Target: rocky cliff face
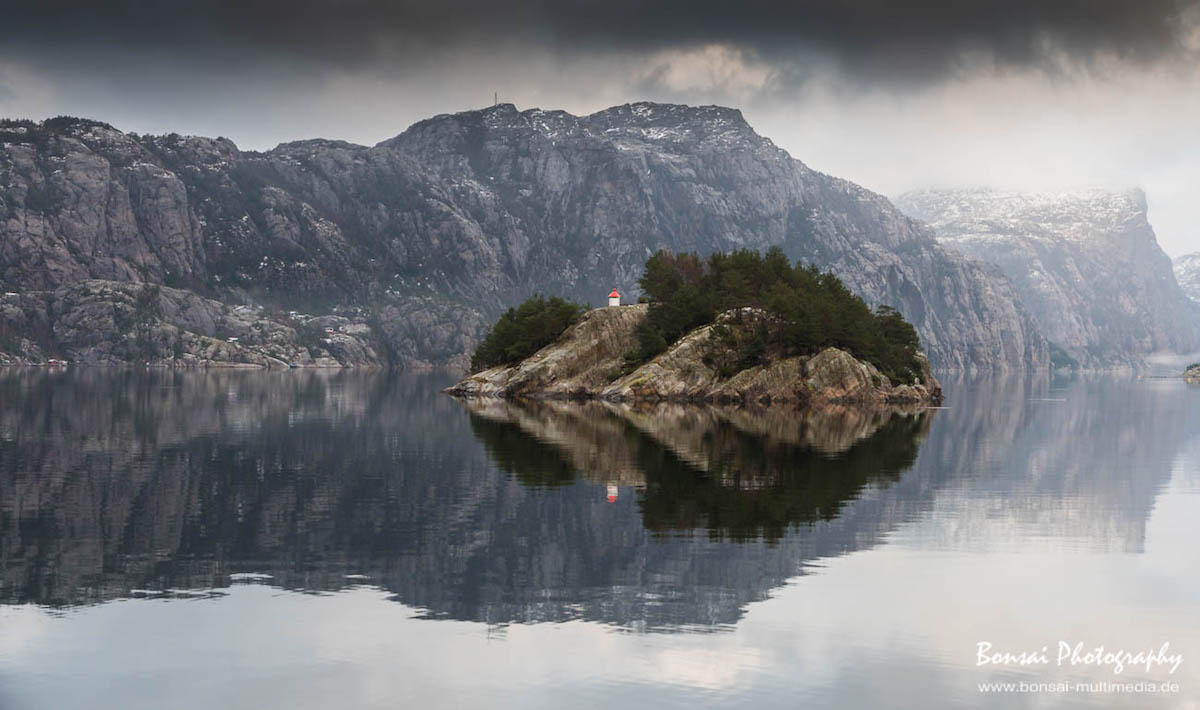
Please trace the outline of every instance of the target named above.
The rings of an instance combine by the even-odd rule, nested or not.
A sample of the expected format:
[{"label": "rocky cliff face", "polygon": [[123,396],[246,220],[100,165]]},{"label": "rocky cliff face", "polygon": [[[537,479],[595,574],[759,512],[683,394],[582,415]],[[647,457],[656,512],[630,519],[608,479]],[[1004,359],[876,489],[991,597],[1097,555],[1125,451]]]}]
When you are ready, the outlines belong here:
[{"label": "rocky cliff face", "polygon": [[[556,341],[515,365],[496,367],[471,375],[447,390],[451,394],[468,397],[526,398],[596,398],[631,402],[710,401],[749,404],[788,403],[794,405],[845,403],[874,404],[941,403],[941,388],[926,364],[920,383],[892,383],[876,367],[836,348],[827,348],[814,355],[778,359],[724,376],[713,358],[715,324],[694,329],[654,358],[629,372],[623,356],[637,345],[636,328],[647,315],[648,304],[629,306],[600,308],[588,312]],[[733,311],[718,316],[717,323],[735,327]],[[742,309],[742,317],[755,317],[754,309]]]},{"label": "rocky cliff face", "polygon": [[1186,297],[1173,275],[1171,261],[1160,248],[1147,217],[1145,196],[1139,189],[1125,192],[1084,191],[1052,195],[1017,194],[980,190],[962,191],[917,191],[898,198],[897,205],[909,215],[929,222],[943,244],[998,267],[1013,281],[1024,305],[1035,315],[1048,339],[1083,367],[1142,366],[1145,356],[1159,351],[1194,352],[1200,345],[1200,307]]},{"label": "rocky cliff face", "polygon": [[1200,252],[1177,257],[1173,262],[1173,268],[1176,280],[1187,296],[1195,301],[1200,302]]},{"label": "rocky cliff face", "polygon": [[[751,129],[736,109],[645,104],[619,106],[586,117],[506,106],[432,118],[373,148],[323,139],[285,144],[265,153],[242,152],[227,139],[126,134],[104,124],[75,119],[0,124],[0,291],[48,293],[85,280],[157,283],[221,302],[327,315],[334,306],[359,308],[382,357],[397,365],[438,364],[461,366],[487,325],[500,311],[537,291],[595,302],[614,286],[633,297],[645,258],[659,248],[702,251],[781,246],[787,254],[832,269],[869,302],[894,304],[917,327],[932,358],[943,367],[988,369],[1046,365],[1047,345],[1003,276],[938,245],[929,230],[904,216],[881,196],[807,168]],[[46,353],[63,350],[60,343],[21,331],[15,336],[33,341]]]},{"label": "rocky cliff face", "polygon": [[187,366],[334,367],[387,365],[382,349],[370,327],[357,314],[312,317],[297,315],[271,315],[258,308],[226,305],[185,290],[140,283],[86,279],[55,290],[0,295],[0,346],[7,345],[8,353],[0,352],[0,364],[49,362],[43,344],[79,364],[117,364],[135,362],[156,365]]}]

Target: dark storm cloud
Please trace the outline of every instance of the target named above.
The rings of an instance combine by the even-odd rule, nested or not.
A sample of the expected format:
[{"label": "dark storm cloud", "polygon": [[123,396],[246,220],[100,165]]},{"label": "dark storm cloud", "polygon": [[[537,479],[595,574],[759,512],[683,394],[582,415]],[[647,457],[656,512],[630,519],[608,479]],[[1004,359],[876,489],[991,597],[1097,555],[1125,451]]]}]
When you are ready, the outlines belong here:
[{"label": "dark storm cloud", "polygon": [[165,0],[57,1],[21,3],[5,10],[0,40],[7,45],[42,49],[120,49],[130,53],[162,54],[197,63],[242,62],[248,57],[291,57],[351,71],[374,65],[402,72],[405,61],[417,63],[461,49],[510,51],[528,47],[563,55],[684,49],[710,43],[730,44],[775,68],[784,77],[803,74],[803,63],[816,59],[827,61],[847,75],[864,80],[936,80],[964,67],[964,61],[1006,68],[1051,68],[1064,61],[1089,64],[1098,59],[1143,63],[1183,57],[1193,50],[1197,0],[1037,0],[900,3],[878,0],[771,2],[765,1],[661,0],[657,2],[540,0],[511,3],[476,0],[447,0],[442,2],[279,0],[169,2]]},{"label": "dark storm cloud", "polygon": [[1144,186],[1157,235],[1172,254],[1195,251],[1200,211],[1193,196],[1200,179],[1200,0],[996,0],[912,3],[877,0],[685,0],[582,2],[575,0],[435,0],[431,2],[347,0],[0,0],[0,116],[39,118],[65,114],[93,117],[134,132],[227,135],[244,148],[268,149],[282,141],[322,136],[372,145],[431,115],[487,106],[495,94],[522,107],[563,108],[579,115],[637,99],[738,106],[757,130],[814,167],[892,195],[930,185],[1052,191],[1077,185]]}]

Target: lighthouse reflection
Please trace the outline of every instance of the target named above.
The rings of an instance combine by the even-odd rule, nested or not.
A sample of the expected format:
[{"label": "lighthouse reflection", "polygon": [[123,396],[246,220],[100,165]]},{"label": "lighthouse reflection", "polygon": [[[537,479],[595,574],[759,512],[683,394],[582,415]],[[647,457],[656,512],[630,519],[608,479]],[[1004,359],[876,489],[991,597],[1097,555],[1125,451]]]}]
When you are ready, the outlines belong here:
[{"label": "lighthouse reflection", "polygon": [[187,599],[248,583],[309,592],[338,592],[367,584],[426,617],[504,624],[586,620],[635,630],[725,629],[738,622],[749,603],[761,600],[823,558],[872,547],[903,521],[927,509],[951,467],[912,465],[932,415],[900,411],[866,414],[850,410],[806,414],[684,407],[626,408],[598,403],[520,406],[502,402],[459,402],[441,394],[445,379],[366,372],[112,372],[92,369],[54,373],[30,370],[0,375],[0,604],[80,605],[150,595]]},{"label": "lighthouse reflection", "polygon": [[778,540],[793,528],[833,519],[868,486],[888,486],[915,462],[920,444],[928,432],[933,412],[894,408],[879,410],[840,408],[799,412],[788,408],[755,409],[670,405],[636,407],[606,402],[577,403],[464,400],[471,417],[471,427],[499,468],[530,487],[556,487],[579,481],[595,482],[610,503],[627,493],[635,496],[644,527],[658,536],[702,531],[715,540]]}]

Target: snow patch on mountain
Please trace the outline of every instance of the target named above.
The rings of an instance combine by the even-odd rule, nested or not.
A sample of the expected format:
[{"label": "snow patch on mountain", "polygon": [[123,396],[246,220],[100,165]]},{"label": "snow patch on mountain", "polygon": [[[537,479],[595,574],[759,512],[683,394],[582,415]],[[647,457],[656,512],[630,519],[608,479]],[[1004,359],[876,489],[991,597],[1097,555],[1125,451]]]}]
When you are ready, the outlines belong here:
[{"label": "snow patch on mountain", "polygon": [[1056,243],[1066,241],[1083,243],[1109,238],[1146,219],[1146,197],[1140,189],[1114,191],[1097,188],[1087,188],[1059,192],[1029,193],[1004,192],[987,189],[952,190],[920,190],[904,194],[897,203],[903,211],[934,226],[940,242],[951,244],[982,241],[1002,242],[1012,237]]},{"label": "snow patch on mountain", "polygon": [[1182,289],[1192,300],[1200,302],[1200,251],[1176,258],[1173,263],[1173,268],[1176,279]]},{"label": "snow patch on mountain", "polygon": [[1048,193],[1020,193],[971,188],[967,190],[920,190],[903,195],[895,202],[902,211],[933,226],[938,242],[998,267],[1015,283],[1023,304],[1034,314],[1048,338],[1068,356],[1061,359],[1091,368],[1142,367],[1153,352],[1190,352],[1200,346],[1200,310],[1182,291],[1172,272],[1171,261],[1161,249],[1148,219],[1145,194],[1139,189],[1120,190],[1087,189]]}]

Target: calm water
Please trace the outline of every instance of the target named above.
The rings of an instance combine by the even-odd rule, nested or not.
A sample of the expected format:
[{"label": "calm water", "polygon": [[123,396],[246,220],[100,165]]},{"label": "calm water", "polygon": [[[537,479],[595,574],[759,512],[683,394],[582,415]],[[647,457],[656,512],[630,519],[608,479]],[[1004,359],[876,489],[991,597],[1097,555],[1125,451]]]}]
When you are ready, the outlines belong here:
[{"label": "calm water", "polygon": [[[438,393],[446,378],[354,373],[0,372],[0,708],[375,708],[422,707],[591,708],[1200,707],[1200,389],[1169,380],[992,378],[947,383],[949,408],[919,413],[795,415],[695,408],[463,404]],[[1059,640],[1137,652],[1167,644],[1184,658],[1178,669],[1056,663]],[[984,693],[978,685],[991,682],[1095,682],[1096,690]],[[977,666],[978,642],[1012,653],[1048,651],[1048,663]],[[1100,682],[1177,683],[1176,693],[1103,692]]]}]

